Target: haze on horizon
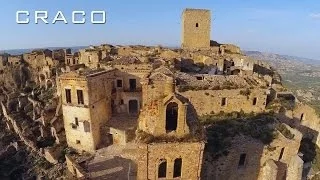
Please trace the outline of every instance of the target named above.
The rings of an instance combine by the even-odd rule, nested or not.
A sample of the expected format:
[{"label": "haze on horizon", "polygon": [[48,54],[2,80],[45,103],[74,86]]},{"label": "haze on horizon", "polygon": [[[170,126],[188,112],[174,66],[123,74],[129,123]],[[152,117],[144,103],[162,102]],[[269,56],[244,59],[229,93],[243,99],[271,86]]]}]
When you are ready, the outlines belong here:
[{"label": "haze on horizon", "polygon": [[[265,1],[247,1],[235,0],[223,1],[201,0],[191,0],[180,2],[167,0],[155,1],[139,0],[135,1],[121,0],[114,1],[84,0],[72,1],[58,0],[45,2],[38,0],[3,0],[1,5],[0,18],[0,50],[37,48],[44,47],[62,47],[92,45],[97,45],[102,43],[117,44],[134,44],[151,45],[180,46],[181,15],[184,8],[199,8],[212,10],[212,24],[211,39],[223,43],[230,43],[238,45],[244,50],[255,50],[316,59],[320,59],[319,51],[320,47],[320,4],[315,0],[302,1],[298,0],[284,0],[280,2],[275,0]],[[83,10],[89,13],[93,10],[107,10],[107,23],[103,25],[95,25],[88,23],[84,25],[65,24],[61,23],[54,24],[34,24],[22,25],[16,24],[15,15],[17,10],[26,10],[32,12],[36,10],[44,10],[49,12],[49,22],[59,10],[63,12],[67,19],[71,19],[71,12],[77,10]]]}]

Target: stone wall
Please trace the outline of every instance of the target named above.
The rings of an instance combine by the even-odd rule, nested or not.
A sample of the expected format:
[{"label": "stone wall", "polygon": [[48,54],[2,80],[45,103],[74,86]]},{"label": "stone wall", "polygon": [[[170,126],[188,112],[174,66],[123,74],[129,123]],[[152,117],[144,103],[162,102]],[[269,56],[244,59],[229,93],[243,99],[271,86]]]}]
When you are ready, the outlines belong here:
[{"label": "stone wall", "polygon": [[293,156],[290,161],[288,165],[287,175],[286,179],[289,180],[300,180],[302,179],[303,167],[304,162],[303,161],[298,155],[294,156]]},{"label": "stone wall", "polygon": [[147,165],[148,170],[147,177],[142,178],[138,176],[138,179],[158,179],[158,169],[160,162],[167,161],[166,172],[166,179],[173,179],[174,169],[174,162],[177,158],[181,158],[182,160],[181,175],[180,179],[194,179],[192,180],[200,179],[200,175],[204,145],[201,141],[197,143],[162,143],[148,144]]},{"label": "stone wall", "polygon": [[240,48],[239,47],[232,44],[224,44],[219,47],[222,48],[223,48],[225,52],[227,52],[231,54],[241,54]]},{"label": "stone wall", "polygon": [[[191,103],[194,107],[196,111],[199,116],[207,114],[218,113],[221,111],[228,113],[233,111],[240,112],[242,109],[245,113],[256,112],[262,112],[265,110],[267,94],[265,89],[249,89],[250,93],[244,93],[248,89],[238,89],[230,90],[224,89],[226,90],[210,90],[188,91],[180,93],[187,98],[188,98]],[[224,106],[222,103],[223,98],[227,98],[225,100],[226,104]],[[256,105],[253,105],[255,97],[256,99]]]},{"label": "stone wall", "polygon": [[69,171],[72,175],[78,179],[86,179],[86,173],[84,169],[73,159],[69,155],[65,155],[66,159],[67,167]]},{"label": "stone wall", "polygon": [[166,112],[168,109],[169,105],[173,105],[177,107],[176,128],[174,131],[170,131],[169,135],[180,137],[184,136],[189,134],[189,128],[187,120],[187,111],[188,103],[186,99],[180,95],[175,93],[175,85],[173,81],[173,78],[161,73],[155,73],[149,77],[151,79],[145,79],[143,83],[143,87],[142,91],[143,97],[143,107],[139,117],[139,129],[151,134],[155,136],[168,135],[167,125],[170,121],[166,116]]},{"label": "stone wall", "polygon": [[81,64],[85,64],[87,67],[94,68],[98,67],[98,65],[101,59],[101,55],[100,51],[93,49],[83,49],[81,50],[80,51],[79,63]]},{"label": "stone wall", "polygon": [[27,53],[23,54],[23,60],[29,64],[32,69],[37,69],[38,71],[42,69],[42,67],[47,65],[51,67],[57,64],[53,62],[52,56],[52,52],[48,50],[49,51],[41,52],[35,52]]},{"label": "stone wall", "polygon": [[[298,154],[301,138],[302,140],[302,134],[298,131],[289,127],[287,127],[294,136],[293,140],[285,137],[279,132],[276,138],[268,145],[264,145],[260,140],[254,139],[250,137],[244,136],[237,136],[233,138],[227,151],[226,155],[222,155],[217,159],[213,159],[209,152],[206,151],[204,157],[205,160],[203,165],[202,174],[202,179],[219,180],[234,180],[232,179],[251,180],[261,178],[263,178],[266,172],[272,172],[276,170],[269,169],[273,166],[266,168],[262,168],[270,159],[276,162],[277,166],[281,167],[277,170],[277,176],[285,176],[284,171],[280,171],[282,166],[286,164],[290,164],[291,160]],[[242,163],[240,163],[242,154],[245,154],[245,157]],[[270,174],[274,174],[275,172]]]},{"label": "stone wall", "polygon": [[319,134],[320,126],[319,121],[320,123],[320,118],[314,109],[308,105],[305,104],[300,102],[296,102],[294,107],[293,110],[281,108],[279,111],[278,118],[282,121],[284,122],[292,125],[304,134],[304,136],[309,138],[313,138],[314,141],[319,147],[320,143],[320,139]]}]

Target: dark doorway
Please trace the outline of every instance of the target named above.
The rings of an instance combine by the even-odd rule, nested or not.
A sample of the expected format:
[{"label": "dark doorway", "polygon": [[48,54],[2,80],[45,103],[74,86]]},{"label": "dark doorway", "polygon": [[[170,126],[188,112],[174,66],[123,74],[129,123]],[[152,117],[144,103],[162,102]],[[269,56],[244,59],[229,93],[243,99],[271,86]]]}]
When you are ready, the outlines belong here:
[{"label": "dark doorway", "polygon": [[174,178],[179,177],[181,177],[182,161],[182,159],[180,158],[176,159],[175,158],[174,165],[174,177],[173,175]]},{"label": "dark doorway", "polygon": [[138,114],[138,101],[136,100],[130,100],[129,103],[129,113],[132,114]]},{"label": "dark doorway", "polygon": [[246,158],[246,154],[244,153],[240,155],[239,164],[238,162],[238,167],[243,167],[245,164]]},{"label": "dark doorway", "polygon": [[114,143],[113,140],[113,135],[111,134],[107,134],[107,143],[108,145],[112,145]]},{"label": "dark doorway", "polygon": [[224,60],[223,69],[223,71],[226,71],[227,69],[227,62],[228,61]]},{"label": "dark doorway", "polygon": [[40,74],[40,80],[43,81],[46,79],[45,75],[44,74]]},{"label": "dark doorway", "polygon": [[160,160],[163,161],[159,164],[158,171],[158,178],[166,178],[166,172],[167,164],[166,160]]},{"label": "dark doorway", "polygon": [[136,89],[136,79],[129,79],[130,89],[130,91],[135,91]]},{"label": "dark doorway", "polygon": [[166,110],[166,130],[169,131],[175,131],[177,127],[178,111],[178,104],[174,102],[172,102],[168,104]]},{"label": "dark doorway", "polygon": [[47,83],[47,88],[52,88],[53,86],[53,85],[52,81],[48,80]]}]

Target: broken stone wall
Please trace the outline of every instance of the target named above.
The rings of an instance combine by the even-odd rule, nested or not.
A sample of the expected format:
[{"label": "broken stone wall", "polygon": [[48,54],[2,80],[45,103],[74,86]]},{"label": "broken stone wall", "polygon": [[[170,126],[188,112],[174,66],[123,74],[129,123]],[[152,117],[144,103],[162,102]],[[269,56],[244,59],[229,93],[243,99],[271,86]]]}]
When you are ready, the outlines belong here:
[{"label": "broken stone wall", "polygon": [[[296,156],[298,152],[302,135],[299,131],[289,128],[291,132],[295,135],[293,139],[289,139],[280,134],[268,145],[263,144],[260,140],[251,137],[245,136],[237,136],[232,139],[229,147],[227,147],[225,152],[219,156],[214,158],[209,151],[205,151],[204,159],[204,163],[202,171],[202,177],[204,180],[208,179],[212,180],[222,180],[237,179],[248,180],[257,179],[261,176],[262,177],[265,175],[264,168],[261,169],[265,163],[271,159],[279,164],[289,164],[292,158]],[[245,156],[241,163],[241,156]]]},{"label": "broken stone wall", "polygon": [[204,145],[204,143],[200,142],[196,143],[160,143],[148,144],[148,152],[147,156],[148,158],[147,162],[148,174],[146,177],[138,177],[138,179],[158,179],[158,169],[160,162],[167,161],[166,172],[166,179],[172,179],[174,174],[174,161],[179,158],[183,159],[182,160],[181,175],[180,179],[200,179],[200,175]]},{"label": "broken stone wall", "polygon": [[84,64],[88,67],[93,68],[97,68],[99,63],[101,59],[101,55],[100,51],[93,49],[84,49],[80,50],[80,55],[79,62],[80,64]]},{"label": "broken stone wall", "polygon": [[66,159],[67,167],[69,171],[72,175],[78,179],[86,179],[86,173],[84,169],[74,160],[69,155],[65,155]]},{"label": "broken stone wall", "polygon": [[226,90],[210,90],[188,91],[180,93],[187,98],[188,98],[191,103],[199,116],[209,114],[218,113],[221,111],[228,113],[236,111],[236,112],[240,112],[242,109],[245,113],[258,112],[256,113],[262,112],[265,110],[267,94],[265,89],[249,89],[249,91],[246,89],[238,89],[230,90],[224,89]]}]

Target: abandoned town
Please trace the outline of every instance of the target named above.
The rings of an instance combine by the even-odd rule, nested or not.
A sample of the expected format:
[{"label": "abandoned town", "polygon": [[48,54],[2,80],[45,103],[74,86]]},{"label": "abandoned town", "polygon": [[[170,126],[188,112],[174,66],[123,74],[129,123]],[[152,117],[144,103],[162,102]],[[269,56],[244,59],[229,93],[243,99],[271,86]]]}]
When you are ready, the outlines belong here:
[{"label": "abandoned town", "polygon": [[0,132],[0,179],[76,179],[145,180],[168,179],[196,180],[295,180],[320,178],[320,153],[319,144],[320,118],[316,110],[298,99],[292,92],[282,85],[281,75],[265,61],[246,56],[237,45],[217,43],[210,35],[212,28],[212,14],[210,10],[202,9],[184,9],[181,18],[181,47],[177,48],[138,45],[126,46],[106,44],[88,47],[75,52],[70,49],[38,49],[20,55],[0,54],[1,109]]}]

